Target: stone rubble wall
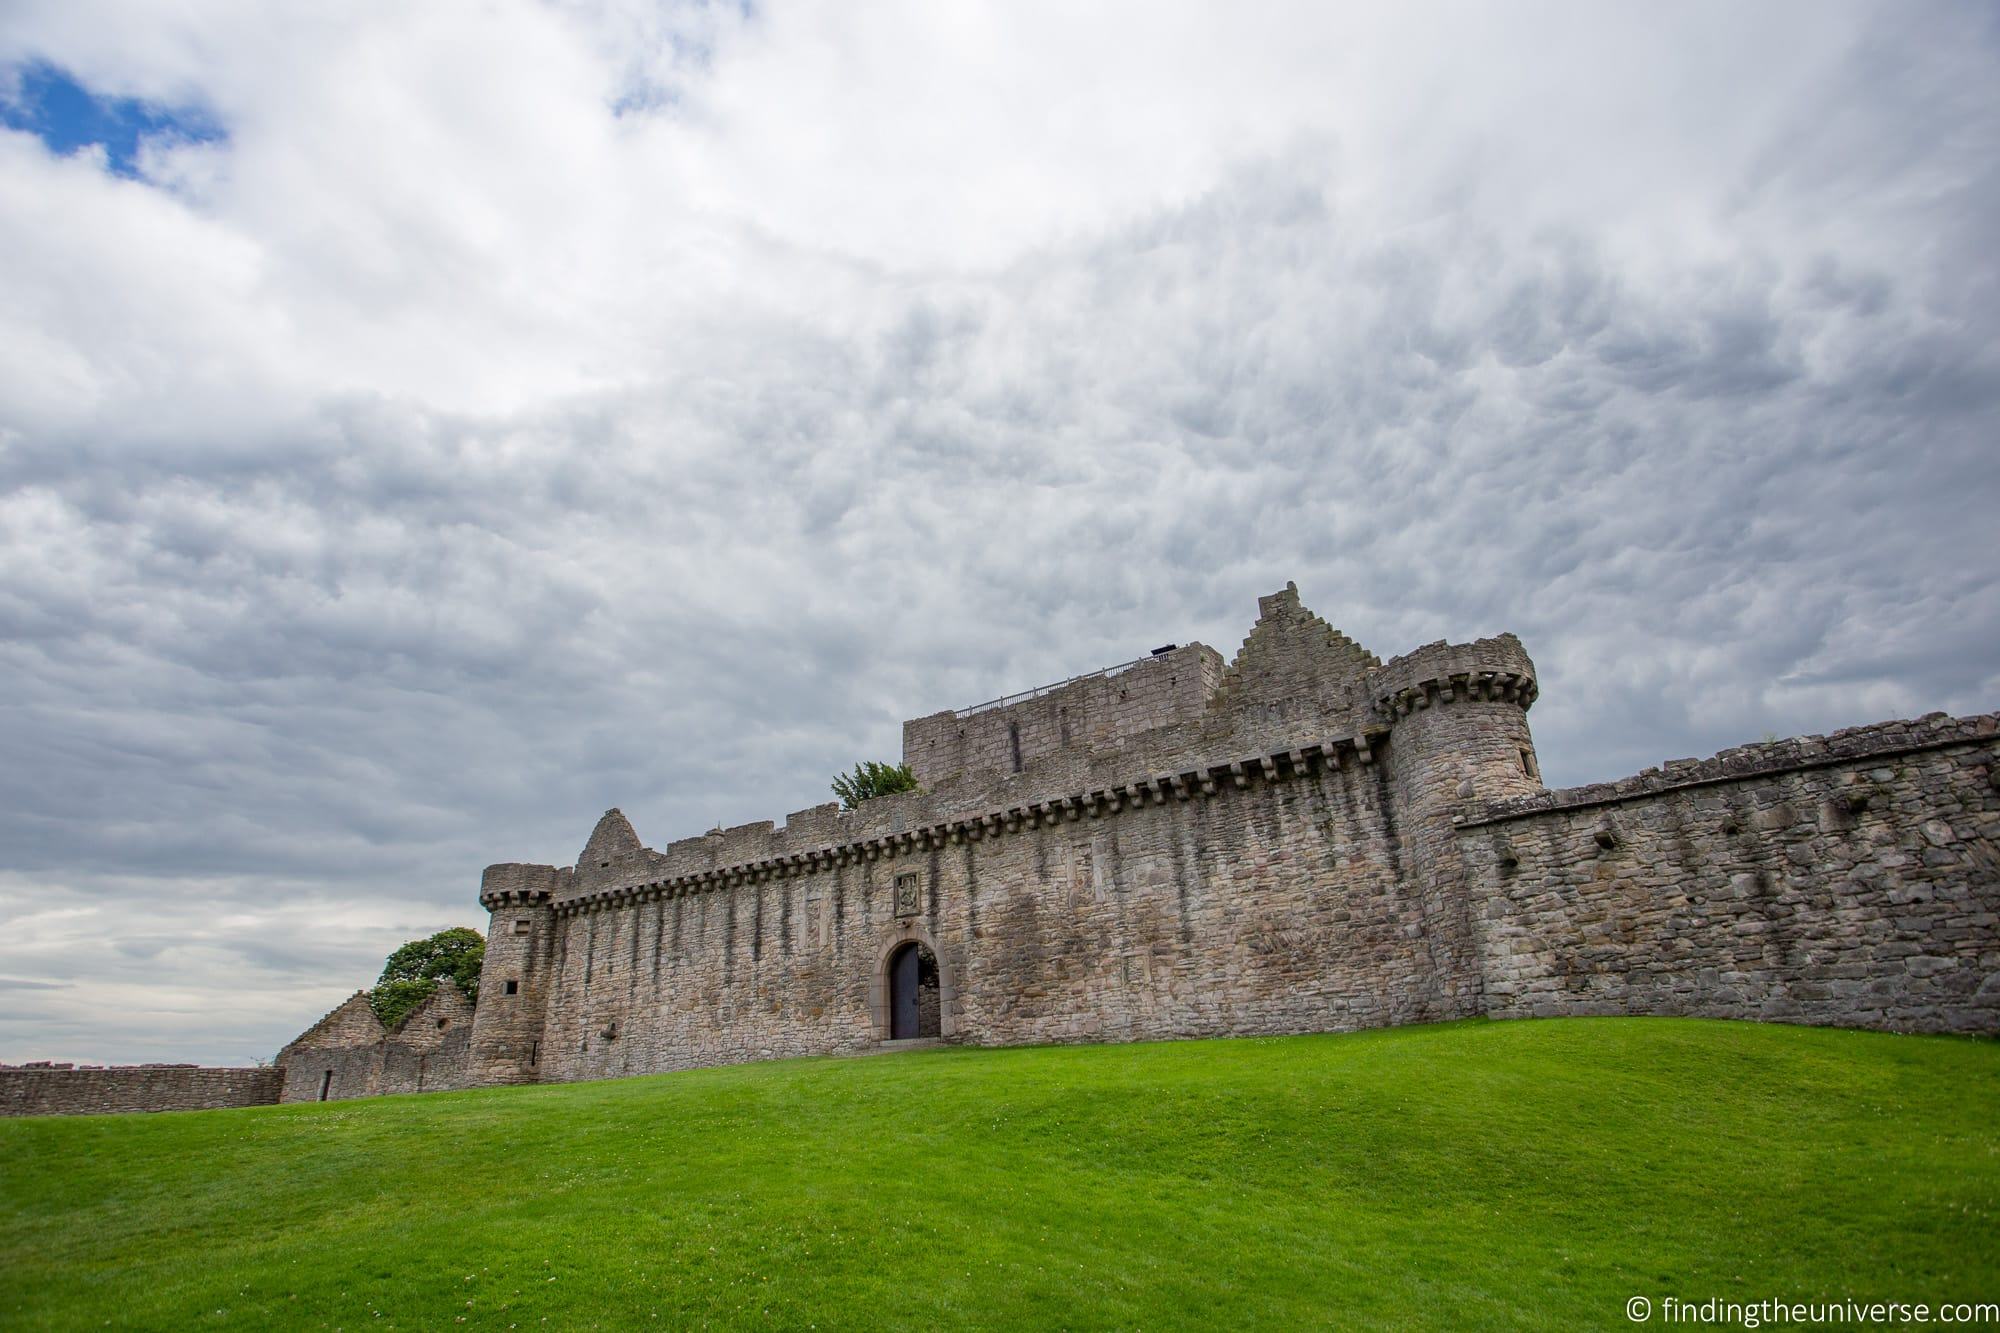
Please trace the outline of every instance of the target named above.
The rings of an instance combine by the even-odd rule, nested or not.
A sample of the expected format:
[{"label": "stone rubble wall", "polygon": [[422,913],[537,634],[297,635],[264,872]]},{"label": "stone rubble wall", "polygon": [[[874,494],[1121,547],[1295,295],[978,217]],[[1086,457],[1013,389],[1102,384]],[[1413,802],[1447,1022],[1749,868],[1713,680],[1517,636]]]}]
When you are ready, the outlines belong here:
[{"label": "stone rubble wall", "polygon": [[1622,782],[1539,794],[1471,808],[1457,824],[1478,940],[1486,1011],[1498,1017],[1616,1014],[1693,1015],[1935,1032],[2000,1032],[2000,716],[1938,716],[1733,749],[1706,761],[1681,760]]},{"label": "stone rubble wall", "polygon": [[277,1068],[236,1069],[175,1065],[103,1066],[47,1065],[0,1066],[0,1115],[62,1115],[212,1109],[273,1104],[278,1101],[285,1071]]},{"label": "stone rubble wall", "polygon": [[383,1042],[379,1040],[367,1044],[349,1046],[303,1045],[288,1049],[281,1059],[281,1067],[285,1075],[280,1100],[284,1102],[335,1100],[372,1095],[380,1091],[380,1073],[383,1057]]},{"label": "stone rubble wall", "polygon": [[366,993],[358,993],[282,1051],[279,1062],[285,1074],[280,1100],[287,1102],[324,1100],[469,1087],[482,1081],[470,1057],[476,1012],[464,994],[448,979],[393,1030],[385,1030],[366,1006]]},{"label": "stone rubble wall", "polygon": [[453,1028],[435,1040],[409,1041],[392,1036],[369,1045],[339,1048],[302,1048],[293,1052],[283,1068],[282,1095],[273,1099],[287,1102],[348,1099],[354,1097],[446,1090],[484,1085],[498,1080],[476,1077],[469,1054],[473,1032],[470,1022]]}]

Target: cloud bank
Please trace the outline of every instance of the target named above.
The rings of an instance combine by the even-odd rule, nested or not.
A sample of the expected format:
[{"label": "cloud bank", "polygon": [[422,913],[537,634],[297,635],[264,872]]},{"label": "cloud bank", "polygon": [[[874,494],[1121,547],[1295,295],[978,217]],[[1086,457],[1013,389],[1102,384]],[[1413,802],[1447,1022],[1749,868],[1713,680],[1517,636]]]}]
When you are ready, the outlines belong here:
[{"label": "cloud bank", "polygon": [[[650,843],[816,804],[834,771],[898,750],[900,721],[1198,638],[1231,653],[1263,594],[1295,578],[1312,608],[1385,657],[1434,638],[1519,632],[1544,673],[1533,721],[1551,783],[1594,781],[1751,738],[2000,703],[2000,563],[1993,550],[2000,331],[1991,220],[2000,214],[2000,24],[1968,6],[1461,7],[892,5],[362,4],[316,14],[216,2],[104,10],[71,2],[13,6],[0,37],[0,484],[0,1058],[245,1060],[270,1054],[418,934],[479,919],[477,871],[490,860],[571,861],[599,812],[620,804]],[[36,129],[37,70],[55,70],[106,105],[152,108],[128,165]]]}]

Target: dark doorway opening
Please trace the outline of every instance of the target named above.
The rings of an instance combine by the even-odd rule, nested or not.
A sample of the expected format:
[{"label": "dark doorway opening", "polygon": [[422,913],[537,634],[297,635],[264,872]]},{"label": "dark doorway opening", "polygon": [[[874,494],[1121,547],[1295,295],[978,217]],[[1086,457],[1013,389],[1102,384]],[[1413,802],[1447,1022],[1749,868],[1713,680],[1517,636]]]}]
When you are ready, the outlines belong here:
[{"label": "dark doorway opening", "polygon": [[324,1072],[318,1100],[325,1101],[329,1098],[330,1087],[333,1071],[329,1069]]},{"label": "dark doorway opening", "polygon": [[928,948],[918,942],[909,942],[898,949],[889,960],[890,1020],[890,1039],[895,1040],[939,1036],[941,1017],[938,971],[935,957]]}]

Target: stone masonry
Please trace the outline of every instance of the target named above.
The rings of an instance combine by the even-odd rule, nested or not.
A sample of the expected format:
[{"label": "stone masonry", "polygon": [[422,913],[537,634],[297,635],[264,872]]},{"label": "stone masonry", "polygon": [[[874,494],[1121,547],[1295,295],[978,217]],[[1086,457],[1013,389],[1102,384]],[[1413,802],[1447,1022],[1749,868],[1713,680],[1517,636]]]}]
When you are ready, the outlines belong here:
[{"label": "stone masonry", "polygon": [[1602,787],[1545,791],[1526,717],[1539,692],[1533,663],[1514,637],[1426,646],[1384,663],[1307,611],[1291,585],[1260,601],[1260,618],[1232,661],[1197,643],[1049,687],[905,723],[903,752],[921,787],[844,812],[830,804],[649,849],[618,810],[602,817],[574,867],[493,865],[481,891],[493,921],[466,1071],[473,1083],[589,1079],[781,1056],[867,1051],[890,1045],[891,960],[913,942],[935,961],[934,1028],[948,1042],[1001,1044],[1312,1032],[1489,1014],[1688,1013],[1929,1031],[2000,1031],[2000,804],[1995,717],[1935,718],[1742,749]]},{"label": "stone masonry", "polygon": [[0,1066],[0,1115],[90,1114],[174,1110],[195,1110],[273,1104],[279,1101],[284,1072],[274,1067],[245,1069],[201,1067],[187,1064],[154,1064],[134,1066],[94,1066],[46,1062]]},{"label": "stone masonry", "polygon": [[1625,781],[1490,804],[1460,821],[1487,1011],[1497,1016],[1589,1014],[1684,1014],[1930,1031],[2000,1031],[2000,799],[1994,716],[1960,719],[1938,716],[1742,748],[1703,761],[1683,760]]},{"label": "stone masonry", "polygon": [[[487,868],[479,900],[492,915],[477,1008],[448,986],[391,1033],[357,993],[284,1050],[274,1086],[286,1102],[493,1084],[602,1078],[755,1059],[885,1049],[898,1010],[908,1030],[968,1044],[1104,1041],[1327,1031],[1485,1015],[1688,1014],[1938,1032],[2000,1033],[2000,716],[1931,717],[1736,749],[1601,786],[1546,791],[1526,717],[1539,692],[1534,664],[1514,636],[1425,646],[1385,663],[1307,611],[1290,585],[1270,597],[1233,660],[1195,643],[1033,691],[906,722],[903,753],[921,786],[844,812],[831,804],[649,848],[617,809],[602,816],[573,867],[504,863]],[[0,1105],[19,1110],[23,1099],[0,1070]]]},{"label": "stone masonry", "polygon": [[475,1008],[454,983],[445,978],[433,994],[391,1029],[384,1027],[369,1004],[366,992],[357,992],[282,1050],[276,1063],[284,1070],[283,1101],[330,1100],[366,1095],[444,1090],[473,1085],[469,1054]]}]

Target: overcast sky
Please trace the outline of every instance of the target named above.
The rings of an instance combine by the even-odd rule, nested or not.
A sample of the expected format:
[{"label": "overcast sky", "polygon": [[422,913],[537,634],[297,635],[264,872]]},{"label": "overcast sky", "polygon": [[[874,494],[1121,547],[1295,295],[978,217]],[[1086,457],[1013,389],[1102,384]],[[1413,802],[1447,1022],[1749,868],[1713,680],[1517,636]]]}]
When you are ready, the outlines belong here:
[{"label": "overcast sky", "polygon": [[1430,640],[1518,632],[1543,676],[1532,722],[1552,785],[1601,780],[1750,739],[2000,704],[2000,259],[2000,10],[1980,4],[1189,5],[456,3],[8,3],[0,24],[0,1060],[264,1058],[376,972],[395,944],[455,923],[480,925],[478,872],[498,859],[570,863],[602,810],[621,805],[649,844],[819,803],[835,770],[899,752],[900,722],[1197,638],[1233,655],[1262,595],[1296,579],[1307,604],[1385,658]]}]

